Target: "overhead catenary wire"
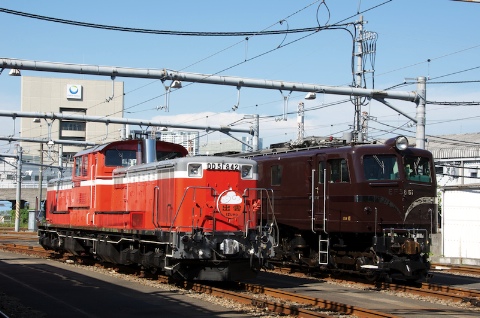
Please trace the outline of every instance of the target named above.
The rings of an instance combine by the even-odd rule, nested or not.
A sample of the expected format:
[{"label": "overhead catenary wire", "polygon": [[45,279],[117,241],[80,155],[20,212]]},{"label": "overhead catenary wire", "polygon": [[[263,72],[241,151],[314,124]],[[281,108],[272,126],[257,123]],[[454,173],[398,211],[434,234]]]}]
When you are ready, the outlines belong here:
[{"label": "overhead catenary wire", "polygon": [[[152,34],[152,30],[138,29],[132,29],[120,27],[104,26],[103,25],[91,24],[75,21],[54,18],[30,14],[22,12],[5,9],[0,9],[0,11],[7,13],[14,14],[26,17],[39,19],[54,22],[66,23],[80,26],[97,27],[106,28],[112,30],[139,32],[144,31]],[[285,33],[283,34],[313,31],[317,32],[323,28],[327,28],[338,29],[342,24],[338,23],[332,26],[327,25],[323,26],[319,26],[312,28],[308,28],[293,30],[270,31],[250,32],[246,32],[240,33],[236,32],[232,33],[224,32],[215,32],[209,35],[217,36],[222,35],[229,35],[233,36],[240,35],[244,36],[247,35],[256,35],[261,34],[268,35],[269,33],[274,34]],[[298,39],[285,44],[281,43],[278,47],[272,50],[268,51],[246,60],[245,62],[269,53],[275,50],[300,40]],[[161,95],[126,108],[125,111],[132,113],[127,110],[133,108],[152,100],[160,97]],[[297,13],[314,4],[319,1],[314,1],[314,2],[290,15],[287,18]],[[219,73],[243,63],[239,63],[216,73],[215,74]],[[195,33],[190,33],[183,33],[180,35],[193,35]],[[199,32],[194,35],[207,35],[207,34]],[[372,8],[374,8],[389,2],[391,1],[387,1],[383,3]],[[323,0],[318,7],[325,3]],[[364,12],[371,10],[371,7]],[[113,113],[108,116],[116,115]],[[161,29],[159,33],[163,33]],[[349,26],[349,23],[344,24]],[[284,21],[285,19],[280,21]],[[318,17],[317,22],[318,24]]]},{"label": "overhead catenary wire", "polygon": [[38,15],[29,13],[6,9],[7,8],[0,8],[0,12],[35,19],[51,22],[59,23],[83,27],[116,31],[151,34],[160,35],[185,36],[219,37],[239,37],[252,36],[273,35],[295,33],[315,32],[322,28],[317,26],[295,29],[279,30],[247,31],[232,32],[218,31],[212,32],[190,31],[160,30],[136,28],[132,28],[119,26],[105,25],[85,22],[70,20]]},{"label": "overhead catenary wire", "polygon": [[[131,107],[131,109],[137,108],[135,107],[143,104],[153,99],[155,98],[153,98],[149,100],[142,103],[139,103]],[[162,96],[161,94],[159,97]]]}]

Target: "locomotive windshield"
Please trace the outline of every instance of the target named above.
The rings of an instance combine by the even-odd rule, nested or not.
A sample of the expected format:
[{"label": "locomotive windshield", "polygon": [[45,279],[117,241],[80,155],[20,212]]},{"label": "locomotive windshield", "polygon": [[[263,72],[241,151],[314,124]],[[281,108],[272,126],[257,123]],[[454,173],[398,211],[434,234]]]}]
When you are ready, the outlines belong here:
[{"label": "locomotive windshield", "polygon": [[171,159],[184,157],[180,152],[170,151],[156,151],[157,161],[167,160]]},{"label": "locomotive windshield", "polygon": [[425,157],[415,156],[406,156],[404,159],[405,166],[405,170],[406,178],[411,181],[428,182],[432,182],[431,174],[430,163],[429,159]]},{"label": "locomotive windshield", "polygon": [[398,180],[399,178],[397,157],[393,155],[367,155],[363,157],[364,176],[366,180]]},{"label": "locomotive windshield", "polygon": [[[137,154],[135,150],[130,150],[108,149],[105,154],[105,166],[121,166],[126,167],[138,164],[137,163]],[[156,153],[157,161],[159,161],[183,157],[183,156],[180,152],[172,151],[157,151]]]},{"label": "locomotive windshield", "polygon": [[121,166],[125,167],[135,165],[136,163],[136,151],[134,150],[126,150],[110,149],[106,151],[105,156],[105,165],[108,166]]}]

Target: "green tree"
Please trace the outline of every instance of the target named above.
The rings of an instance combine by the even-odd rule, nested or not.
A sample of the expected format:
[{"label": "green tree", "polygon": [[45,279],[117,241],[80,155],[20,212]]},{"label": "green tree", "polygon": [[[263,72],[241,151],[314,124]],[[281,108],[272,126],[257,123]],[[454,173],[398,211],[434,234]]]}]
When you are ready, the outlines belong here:
[{"label": "green tree", "polygon": [[[29,213],[28,209],[20,209],[20,214],[19,218],[20,222],[20,226],[24,226],[28,225]],[[12,210],[11,213],[11,222],[13,223],[15,222],[15,218],[16,210]]]}]

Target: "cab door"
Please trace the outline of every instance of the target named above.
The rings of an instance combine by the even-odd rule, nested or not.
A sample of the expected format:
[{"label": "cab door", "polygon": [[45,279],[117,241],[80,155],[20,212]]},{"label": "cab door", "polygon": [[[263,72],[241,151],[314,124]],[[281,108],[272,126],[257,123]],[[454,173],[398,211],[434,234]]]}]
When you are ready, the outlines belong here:
[{"label": "cab door", "polygon": [[326,222],[328,214],[324,213],[328,210],[327,204],[328,198],[328,181],[324,178],[329,175],[327,168],[328,168],[326,156],[325,154],[317,154],[314,161],[314,166],[312,170],[312,192],[313,196],[312,203],[313,218],[312,223],[312,231],[327,231],[326,226]]}]

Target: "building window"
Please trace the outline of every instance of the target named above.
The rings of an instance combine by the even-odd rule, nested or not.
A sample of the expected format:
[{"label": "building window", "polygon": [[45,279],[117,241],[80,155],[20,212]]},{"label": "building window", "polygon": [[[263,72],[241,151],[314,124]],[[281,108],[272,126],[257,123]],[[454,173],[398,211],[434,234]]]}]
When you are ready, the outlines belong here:
[{"label": "building window", "polygon": [[[85,131],[86,133],[86,121],[72,120],[64,119],[60,119],[59,139],[63,140],[67,140],[86,141]],[[68,118],[68,115],[75,116],[83,115],[82,116],[86,115],[86,109],[66,108],[60,108],[60,112]]]},{"label": "building window", "polygon": [[60,128],[61,130],[74,131],[86,131],[86,122],[70,121],[62,121],[61,124]]}]

